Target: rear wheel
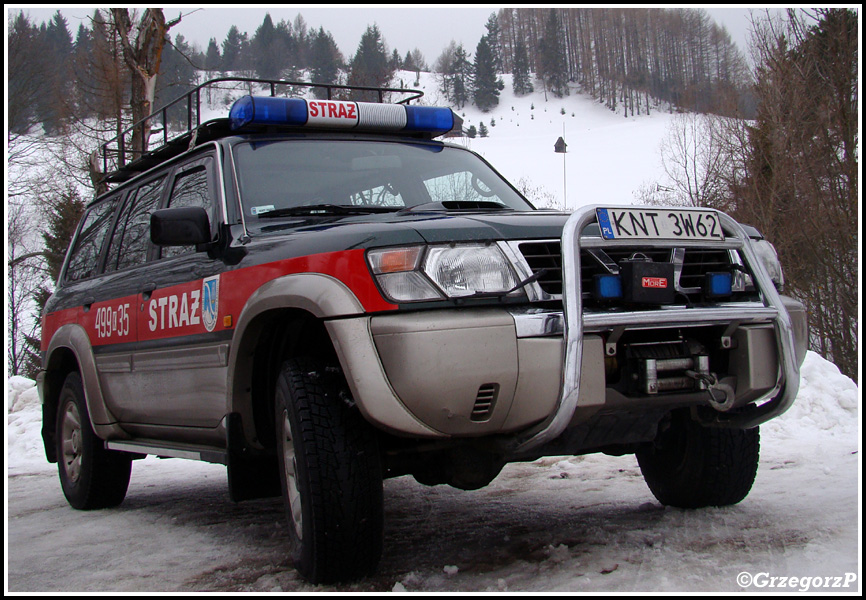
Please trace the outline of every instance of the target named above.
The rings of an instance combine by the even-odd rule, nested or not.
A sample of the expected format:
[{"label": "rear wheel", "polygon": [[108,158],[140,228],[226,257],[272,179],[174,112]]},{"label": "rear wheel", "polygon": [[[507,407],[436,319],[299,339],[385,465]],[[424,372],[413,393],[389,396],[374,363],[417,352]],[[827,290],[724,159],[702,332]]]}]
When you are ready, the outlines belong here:
[{"label": "rear wheel", "polygon": [[55,435],[59,475],[63,491],[70,505],[79,510],[107,508],[119,505],[125,497],[131,474],[131,458],[127,454],[105,449],[103,441],[95,435],[90,423],[81,379],[77,371],[68,375],[62,387],[59,399]]},{"label": "rear wheel", "polygon": [[692,419],[686,409],[672,413],[670,422],[660,432],[655,442],[647,445],[636,453],[643,476],[652,493],[662,504],[685,508],[699,508],[709,506],[724,506],[738,503],[748,495],[756,475],[759,458],[759,429],[755,428],[747,430],[703,427]]},{"label": "rear wheel", "polygon": [[314,584],[356,579],[372,573],[376,568],[382,552],[383,528],[383,494],[382,471],[375,432],[354,407],[341,373],[317,361],[303,359],[284,362],[278,376],[275,394],[277,450],[284,501],[290,526],[291,552],[294,564],[303,577]]}]

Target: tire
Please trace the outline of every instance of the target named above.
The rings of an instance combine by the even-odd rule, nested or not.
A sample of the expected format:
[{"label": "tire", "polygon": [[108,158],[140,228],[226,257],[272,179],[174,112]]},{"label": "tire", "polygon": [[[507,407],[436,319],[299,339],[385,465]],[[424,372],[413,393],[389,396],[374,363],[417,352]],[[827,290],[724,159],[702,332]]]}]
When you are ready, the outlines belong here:
[{"label": "tire", "polygon": [[60,481],[64,495],[72,507],[81,510],[101,509],[117,506],[124,500],[131,475],[131,457],[125,453],[105,449],[103,440],[96,436],[90,423],[81,377],[76,371],[68,375],[60,391],[55,433],[56,451]]},{"label": "tire", "polygon": [[275,403],[277,450],[282,489],[288,519],[292,561],[303,578],[312,583],[328,583],[358,579],[374,572],[381,556],[383,544],[383,475],[375,431],[353,406],[342,374],[316,361],[303,359],[287,361],[282,365],[275,387]]},{"label": "tire", "polygon": [[641,471],[650,490],[661,504],[684,508],[701,508],[709,506],[726,506],[738,503],[748,495],[756,475],[759,459],[759,429],[755,428],[747,430],[703,427],[691,419],[687,409],[672,413],[669,427],[658,435],[655,441],[639,450],[636,454]]}]

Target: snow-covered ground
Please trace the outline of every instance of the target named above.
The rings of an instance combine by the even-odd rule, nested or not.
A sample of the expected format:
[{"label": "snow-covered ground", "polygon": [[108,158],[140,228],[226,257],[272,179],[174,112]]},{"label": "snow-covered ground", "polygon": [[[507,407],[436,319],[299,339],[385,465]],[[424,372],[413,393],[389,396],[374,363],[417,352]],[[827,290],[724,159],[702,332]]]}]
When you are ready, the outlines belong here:
[{"label": "snow-covered ground", "polygon": [[444,486],[424,487],[407,477],[386,481],[386,549],[378,576],[347,586],[311,586],[302,582],[287,562],[285,518],[279,498],[233,504],[228,498],[224,467],[194,462],[151,458],[136,462],[127,499],[116,509],[82,513],[69,508],[62,495],[54,466],[46,463],[41,445],[39,400],[31,382],[15,377],[7,383],[7,591],[14,592],[277,592],[350,591],[389,592],[857,592],[861,589],[859,389],[830,363],[810,352],[803,367],[800,393],[792,409],[762,428],[761,463],[753,491],[742,503],[731,507],[690,511],[662,507],[647,490],[634,458],[600,456],[547,458],[532,463],[509,465],[489,487],[469,493]]},{"label": "snow-covered ground", "polygon": [[[32,382],[17,377],[7,381],[6,474],[6,592],[301,592],[324,591],[423,592],[859,592],[861,563],[860,389],[828,362],[809,352],[805,363],[797,402],[786,414],[762,427],[761,465],[752,493],[737,506],[696,511],[663,508],[646,489],[634,458],[598,456],[552,458],[508,466],[489,487],[469,493],[444,486],[424,487],[407,477],[386,481],[386,548],[378,576],[349,586],[307,586],[287,562],[285,516],[280,499],[230,503],[223,466],[151,457],[135,463],[128,496],[120,508],[80,513],[66,505],[54,467],[45,461],[40,436],[40,405]],[[486,115],[468,106],[461,111],[467,127],[485,122],[490,137],[458,140],[484,156],[509,179],[561,204],[565,161],[568,209],[588,204],[634,202],[638,188],[662,178],[658,147],[674,116],[655,108],[650,116],[625,118],[578,94],[545,102],[542,94],[513,98],[508,80],[498,109]],[[427,102],[438,104],[434,78],[423,74],[418,86],[428,90]],[[555,154],[552,146],[563,133],[569,153]],[[413,88],[414,73],[406,73],[403,83]]]}]

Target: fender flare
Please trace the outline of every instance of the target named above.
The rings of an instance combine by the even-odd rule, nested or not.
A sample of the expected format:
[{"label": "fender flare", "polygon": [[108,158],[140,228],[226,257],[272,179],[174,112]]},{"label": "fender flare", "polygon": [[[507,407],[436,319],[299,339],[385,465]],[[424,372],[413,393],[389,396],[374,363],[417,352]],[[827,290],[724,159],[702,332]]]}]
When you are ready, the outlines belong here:
[{"label": "fender flare", "polygon": [[[126,439],[130,437],[118,426],[118,420],[106,405],[99,378],[92,346],[84,328],[77,324],[67,324],[60,327],[51,339],[45,353],[45,371],[48,372],[57,367],[56,359],[60,350],[69,350],[74,355],[83,384],[89,419],[96,435],[102,439]],[[59,389],[55,390],[46,387],[43,393],[42,403],[46,404],[46,395],[59,393]]]},{"label": "fender flare", "polygon": [[[247,386],[252,376],[252,354],[260,332],[261,322],[256,319],[269,311],[292,309],[300,310],[320,319],[363,315],[365,310],[358,298],[344,283],[332,276],[315,273],[302,273],[286,275],[270,281],[258,288],[247,300],[238,318],[230,347],[227,376],[228,413],[237,412],[248,416],[252,408],[252,398]],[[242,423],[247,436],[252,439],[252,421],[245,418]]]}]

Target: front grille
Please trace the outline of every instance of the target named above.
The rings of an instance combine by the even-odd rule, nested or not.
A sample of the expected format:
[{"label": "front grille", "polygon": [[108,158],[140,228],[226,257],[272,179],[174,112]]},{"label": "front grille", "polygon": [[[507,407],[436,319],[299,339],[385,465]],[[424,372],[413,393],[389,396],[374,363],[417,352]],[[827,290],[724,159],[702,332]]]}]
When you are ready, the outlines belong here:
[{"label": "front grille", "polygon": [[[608,249],[581,249],[581,284],[585,301],[589,300],[594,276],[610,272],[605,264],[618,264],[636,254],[645,256],[655,262],[674,262],[681,271],[676,289],[687,296],[690,301],[699,301],[701,290],[706,273],[736,269],[728,250],[692,248],[677,250],[668,248],[612,247]],[[543,269],[545,273],[536,281],[544,293],[554,298],[560,298],[562,293],[562,261],[560,241],[556,240],[519,243],[519,250],[534,275]]]},{"label": "front grille", "polygon": [[534,275],[545,269],[545,273],[537,281],[544,292],[553,296],[560,296],[562,292],[562,265],[561,246],[559,241],[551,241],[547,242],[534,242],[520,244],[520,251]]},{"label": "front grille", "polygon": [[695,288],[701,288],[706,273],[730,270],[731,262],[727,250],[713,250],[689,249],[685,254],[679,282],[680,287],[684,289]]}]

